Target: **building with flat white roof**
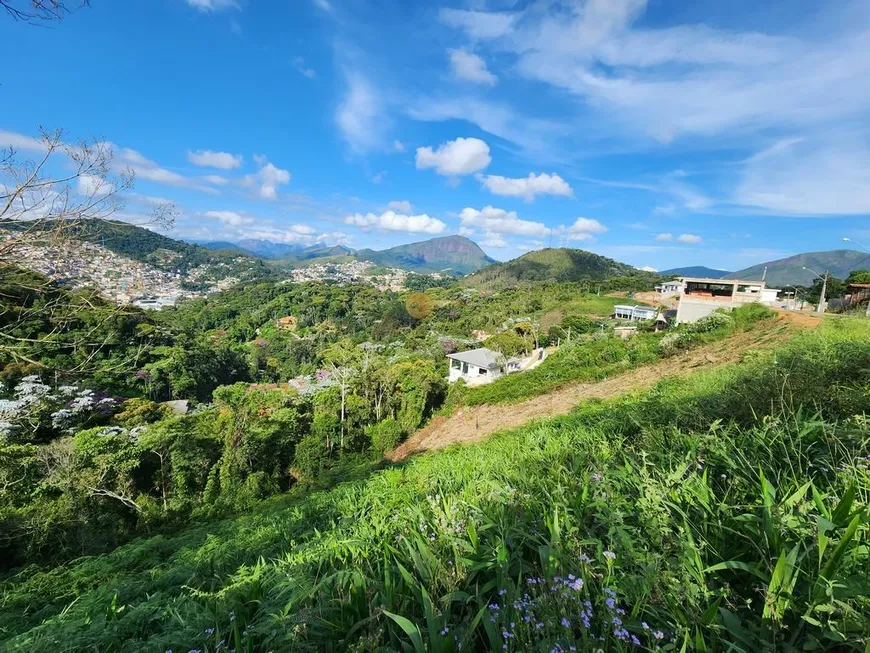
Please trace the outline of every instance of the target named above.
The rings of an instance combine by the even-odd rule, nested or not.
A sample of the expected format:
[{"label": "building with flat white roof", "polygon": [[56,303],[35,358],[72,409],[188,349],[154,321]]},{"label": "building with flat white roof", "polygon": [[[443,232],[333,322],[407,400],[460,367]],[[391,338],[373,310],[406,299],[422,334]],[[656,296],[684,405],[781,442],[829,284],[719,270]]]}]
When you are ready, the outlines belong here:
[{"label": "building with flat white roof", "polygon": [[614,308],[614,317],[618,319],[624,319],[634,321],[642,321],[655,319],[658,313],[657,309],[646,306],[616,305]]},{"label": "building with flat white roof", "polygon": [[677,323],[685,323],[694,322],[720,309],[732,310],[736,307],[745,304],[769,300],[770,293],[765,294],[765,281],[756,281],[685,277],[681,279],[683,286],[679,299],[676,319]]}]

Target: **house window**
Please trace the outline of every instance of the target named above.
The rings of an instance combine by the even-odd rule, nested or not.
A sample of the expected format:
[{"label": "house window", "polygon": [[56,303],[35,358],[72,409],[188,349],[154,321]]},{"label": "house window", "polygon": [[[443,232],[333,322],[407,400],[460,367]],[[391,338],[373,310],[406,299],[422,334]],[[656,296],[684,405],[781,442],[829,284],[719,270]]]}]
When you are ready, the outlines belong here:
[{"label": "house window", "polygon": [[461,368],[461,362],[455,359],[451,359],[451,366],[452,368],[457,370]]},{"label": "house window", "polygon": [[462,364],[462,374],[468,374],[469,370],[469,366],[468,363],[464,362]]},{"label": "house window", "polygon": [[487,374],[487,370],[484,368],[479,368],[479,375],[485,375]]}]

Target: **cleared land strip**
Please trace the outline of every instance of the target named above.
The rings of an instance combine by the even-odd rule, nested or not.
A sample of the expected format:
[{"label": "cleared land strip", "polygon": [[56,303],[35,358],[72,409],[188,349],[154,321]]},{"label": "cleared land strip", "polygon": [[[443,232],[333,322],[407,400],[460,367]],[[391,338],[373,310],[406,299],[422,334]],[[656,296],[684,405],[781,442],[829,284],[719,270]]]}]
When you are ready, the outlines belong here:
[{"label": "cleared land strip", "polygon": [[818,318],[806,315],[782,312],[772,323],[756,330],[734,334],[723,340],[708,344],[680,355],[670,357],[598,382],[569,385],[548,394],[511,404],[468,406],[458,410],[450,418],[436,417],[386,457],[396,462],[414,454],[445,447],[455,443],[467,443],[481,440],[498,431],[516,427],[537,419],[568,413],[583,400],[608,398],[649,387],[665,376],[686,376],[703,367],[714,367],[738,361],[750,350],[769,349],[790,337],[797,329],[815,327],[818,323]]}]

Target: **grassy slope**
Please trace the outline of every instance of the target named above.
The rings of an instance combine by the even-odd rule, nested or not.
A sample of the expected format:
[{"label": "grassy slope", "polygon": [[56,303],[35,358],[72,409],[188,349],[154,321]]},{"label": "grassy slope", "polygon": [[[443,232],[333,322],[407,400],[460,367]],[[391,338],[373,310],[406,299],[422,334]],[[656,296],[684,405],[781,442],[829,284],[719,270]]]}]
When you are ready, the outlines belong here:
[{"label": "grassy slope", "polygon": [[[843,632],[842,650],[863,650],[870,611],[866,595],[867,524],[858,526],[831,576],[852,589],[837,591],[838,605],[819,595],[830,611],[810,611],[817,626],[801,620],[818,573],[816,530],[822,512],[831,523],[823,563],[828,564],[846,538],[849,513],[868,506],[870,479],[865,471],[868,436],[863,420],[832,422],[867,409],[870,333],[865,323],[805,335],[775,356],[680,381],[665,381],[649,393],[602,405],[587,405],[574,415],[518,430],[482,444],[429,455],[324,492],[268,502],[253,514],[127,545],[110,554],[47,570],[29,569],[0,585],[0,648],[23,651],[214,650],[219,636],[239,650],[341,650],[354,641],[364,650],[411,640],[383,610],[407,616],[423,630],[418,637],[433,651],[454,651],[454,635],[469,648],[501,650],[501,631],[520,621],[507,640],[510,650],[547,650],[568,638],[590,647],[576,597],[595,603],[591,629],[605,635],[604,649],[619,647],[612,634],[603,588],[613,589],[628,613],[620,618],[646,644],[658,643],[639,623],[643,620],[680,646],[684,637],[722,648],[729,641],[747,650],[780,650],[792,635],[830,647],[826,633]],[[763,597],[780,552],[795,548],[801,570],[788,600],[779,599],[777,619],[762,621]],[[527,575],[548,577],[581,574],[587,582],[577,597],[562,584],[557,594],[515,584]],[[532,593],[543,629],[527,627],[507,601],[518,591]],[[797,404],[815,402],[829,422],[793,416]],[[855,503],[840,516],[834,509],[851,484],[856,488]],[[737,560],[752,571],[708,569],[723,560]],[[812,478],[817,490],[795,492]],[[568,630],[558,623],[567,614],[575,622]],[[709,426],[732,418],[737,426]],[[617,553],[613,562],[602,556],[605,549]],[[498,601],[499,612],[482,607]]]}]

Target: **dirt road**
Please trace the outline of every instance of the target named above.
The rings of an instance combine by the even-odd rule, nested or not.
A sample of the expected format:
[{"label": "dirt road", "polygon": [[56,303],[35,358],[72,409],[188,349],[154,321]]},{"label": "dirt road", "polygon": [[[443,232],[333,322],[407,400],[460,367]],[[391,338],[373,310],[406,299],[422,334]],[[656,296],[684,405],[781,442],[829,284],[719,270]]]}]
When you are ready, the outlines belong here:
[{"label": "dirt road", "polygon": [[616,397],[634,390],[648,388],[664,376],[686,376],[701,368],[720,366],[740,360],[747,351],[755,349],[768,349],[790,337],[799,329],[817,326],[819,319],[808,315],[782,312],[773,323],[760,330],[737,333],[721,341],[635,369],[599,382],[574,384],[515,404],[464,407],[448,418],[436,417],[425,427],[414,434],[386,457],[396,462],[416,453],[445,447],[451,444],[474,442],[485,438],[497,431],[517,427],[533,420],[568,413],[584,399]]}]

